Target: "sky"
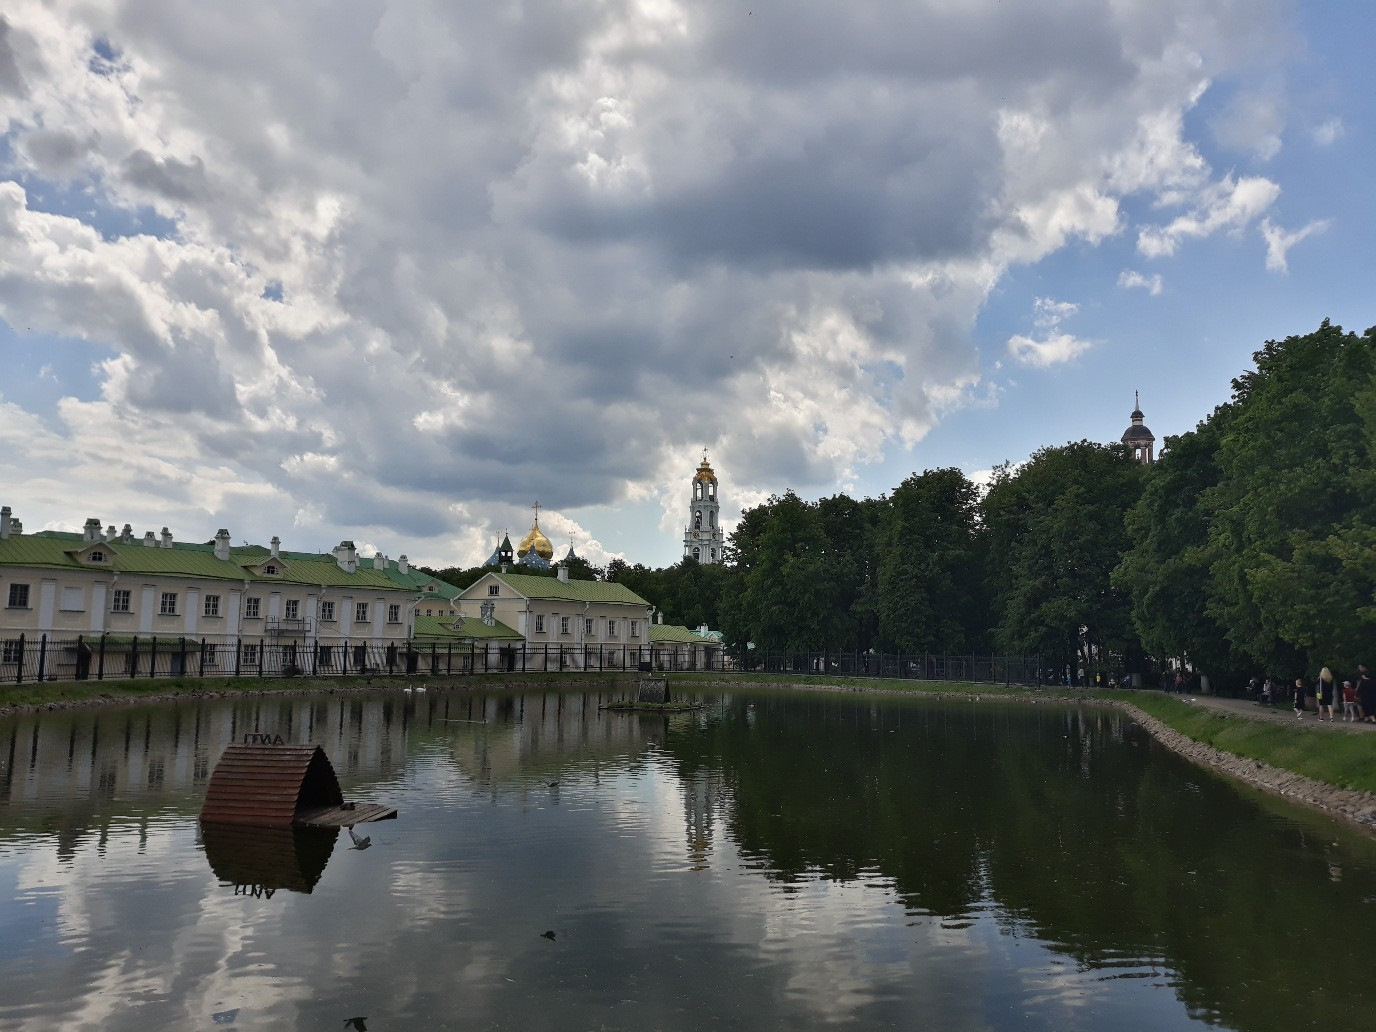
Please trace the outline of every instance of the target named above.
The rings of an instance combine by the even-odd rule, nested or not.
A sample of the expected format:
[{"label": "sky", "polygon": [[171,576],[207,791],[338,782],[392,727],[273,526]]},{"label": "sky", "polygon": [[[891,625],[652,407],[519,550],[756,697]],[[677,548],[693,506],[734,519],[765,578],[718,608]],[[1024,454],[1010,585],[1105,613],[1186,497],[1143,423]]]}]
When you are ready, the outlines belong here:
[{"label": "sky", "polygon": [[0,14],[0,497],[28,531],[80,528],[86,519],[206,541],[224,526],[235,540],[323,552],[344,539],[418,564],[471,566],[530,527],[533,502],[557,551],[663,567],[680,559],[692,475],[705,449],[719,477],[724,525],[774,494],[881,496],[918,471],[956,466],[976,479],[1049,445],[1120,437],[1137,397],[1159,445],[1207,417],[1263,344],[1331,321],[1357,333],[1374,324],[1371,43],[1376,6],[1344,0],[693,0],[529,0],[477,5],[430,0],[152,5],[114,0],[9,0]]}]

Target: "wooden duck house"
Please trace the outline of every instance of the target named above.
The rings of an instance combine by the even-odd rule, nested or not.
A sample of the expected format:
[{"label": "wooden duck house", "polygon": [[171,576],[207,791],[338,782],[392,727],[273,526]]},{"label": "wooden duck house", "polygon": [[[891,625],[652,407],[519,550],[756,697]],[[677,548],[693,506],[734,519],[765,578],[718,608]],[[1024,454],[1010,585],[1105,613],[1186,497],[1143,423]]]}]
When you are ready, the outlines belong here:
[{"label": "wooden duck house", "polygon": [[345,803],[338,780],[326,754],[320,746],[275,744],[232,744],[227,747],[211,777],[201,815],[202,822],[267,827],[339,827],[392,818],[398,814],[395,809],[368,803]]}]

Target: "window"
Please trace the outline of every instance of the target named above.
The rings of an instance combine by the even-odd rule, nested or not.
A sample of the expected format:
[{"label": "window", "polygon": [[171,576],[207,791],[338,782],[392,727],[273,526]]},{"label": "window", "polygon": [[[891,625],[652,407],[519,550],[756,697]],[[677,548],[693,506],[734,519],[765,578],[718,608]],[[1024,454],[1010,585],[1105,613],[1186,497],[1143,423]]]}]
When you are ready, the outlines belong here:
[{"label": "window", "polygon": [[295,620],[299,619],[299,600],[291,599],[285,602],[284,618],[288,620]]},{"label": "window", "polygon": [[565,616],[560,618],[560,635],[570,635],[571,618],[569,617]]},{"label": "window", "polygon": [[173,616],[177,615],[177,606],[178,596],[176,592],[164,592],[161,594],[160,611],[160,615],[169,616]]},{"label": "window", "polygon": [[594,619],[584,619],[584,632],[585,636],[594,636]]},{"label": "window", "polygon": [[241,645],[241,661],[243,666],[255,666],[258,664],[259,648],[257,644],[250,644],[246,643]]},{"label": "window", "polygon": [[62,611],[71,612],[85,612],[85,594],[84,589],[78,586],[64,586],[62,590],[60,607]]},{"label": "window", "polygon": [[543,615],[537,614],[535,618],[535,633],[540,634],[545,632],[545,619]]},{"label": "window", "polygon": [[256,619],[261,617],[261,597],[250,597],[245,599],[244,610],[244,617],[247,619]]},{"label": "window", "polygon": [[695,512],[694,523],[694,530],[700,530],[702,525],[702,513],[700,509]]},{"label": "window", "polygon": [[317,649],[317,669],[326,670],[332,669],[333,663],[333,647],[326,645],[319,645]]},{"label": "window", "polygon": [[335,618],[335,603],[332,601],[322,601],[320,605],[320,617],[321,621],[330,622],[334,622]]},{"label": "window", "polygon": [[488,592],[489,596],[495,596],[499,595],[500,591],[499,585],[493,584],[488,586]]},{"label": "window", "polygon": [[220,616],[220,610],[221,596],[217,594],[209,594],[204,597],[203,612],[203,616],[211,618],[215,618]]},{"label": "window", "polygon": [[608,619],[607,624],[607,635],[609,638],[617,636],[617,621],[614,619]]},{"label": "window", "polygon": [[637,620],[630,620],[629,637],[637,637],[639,633],[639,625]]},{"label": "window", "polygon": [[90,552],[87,557],[88,561],[95,563],[105,563],[107,560],[107,554],[103,551],[98,549]]},{"label": "window", "polygon": [[202,652],[203,664],[207,667],[213,667],[218,665],[218,645],[205,645]]},{"label": "window", "polygon": [[117,613],[127,613],[131,612],[132,592],[130,589],[114,589],[112,597],[111,611]]},{"label": "window", "polygon": [[29,604],[29,584],[14,583],[9,586],[8,603],[8,608],[28,608]]},{"label": "window", "polygon": [[717,550],[714,546],[710,551],[710,554],[712,561],[716,561],[717,557]]},{"label": "window", "polygon": [[389,604],[387,612],[387,622],[393,624],[400,623],[401,609],[400,604]]},{"label": "window", "polygon": [[15,664],[22,661],[22,654],[19,640],[4,640],[0,655],[0,662],[7,664]]},{"label": "window", "polygon": [[692,554],[695,561],[700,561],[701,557],[700,548],[696,546],[692,549]]},{"label": "window", "polygon": [[278,567],[274,564],[269,564],[263,569],[264,575],[273,576],[278,574]]},{"label": "window", "polygon": [[354,618],[355,622],[364,623],[368,622],[369,616],[369,607],[367,602],[357,602],[355,605],[355,611]]}]

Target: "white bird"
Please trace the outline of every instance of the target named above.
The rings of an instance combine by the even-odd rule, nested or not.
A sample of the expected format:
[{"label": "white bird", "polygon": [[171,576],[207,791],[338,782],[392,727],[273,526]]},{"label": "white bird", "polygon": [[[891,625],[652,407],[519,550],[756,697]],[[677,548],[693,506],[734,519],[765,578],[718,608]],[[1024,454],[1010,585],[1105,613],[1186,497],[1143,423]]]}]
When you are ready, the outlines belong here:
[{"label": "white bird", "polygon": [[345,826],[353,843],[353,848],[361,850],[368,848],[371,844],[371,840],[370,836],[361,837],[356,834],[351,826]]}]

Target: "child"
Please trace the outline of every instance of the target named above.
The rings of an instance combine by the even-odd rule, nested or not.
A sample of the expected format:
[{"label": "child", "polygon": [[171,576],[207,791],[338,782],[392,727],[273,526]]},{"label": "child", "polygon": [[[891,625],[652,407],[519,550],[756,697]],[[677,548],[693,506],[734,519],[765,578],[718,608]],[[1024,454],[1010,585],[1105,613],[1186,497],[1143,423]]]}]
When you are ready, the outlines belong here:
[{"label": "child", "polygon": [[1342,687],[1342,703],[1345,722],[1356,722],[1356,693],[1351,681],[1344,681]]}]

